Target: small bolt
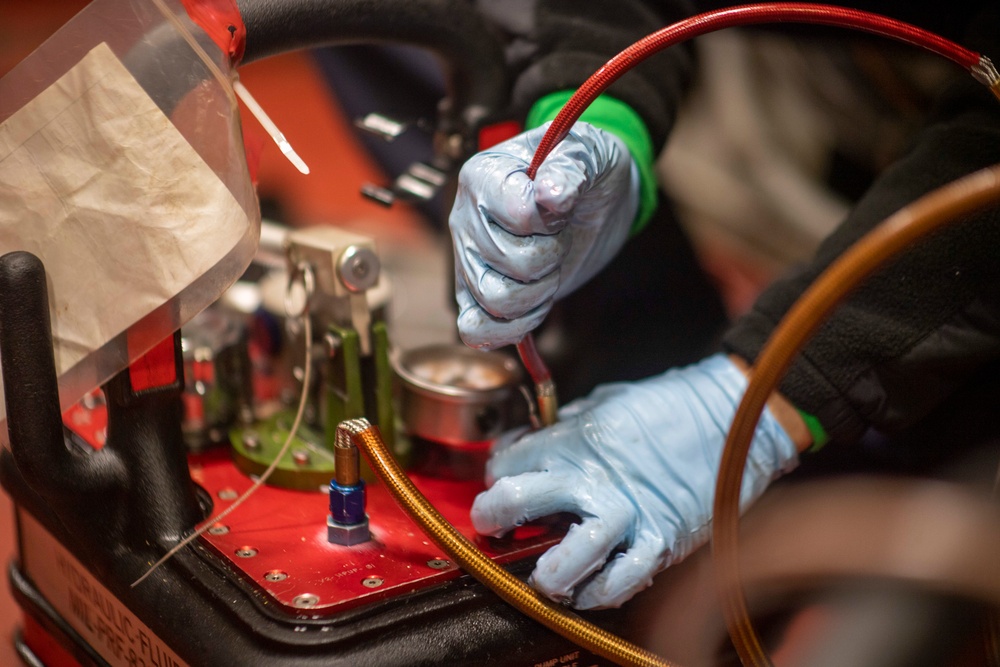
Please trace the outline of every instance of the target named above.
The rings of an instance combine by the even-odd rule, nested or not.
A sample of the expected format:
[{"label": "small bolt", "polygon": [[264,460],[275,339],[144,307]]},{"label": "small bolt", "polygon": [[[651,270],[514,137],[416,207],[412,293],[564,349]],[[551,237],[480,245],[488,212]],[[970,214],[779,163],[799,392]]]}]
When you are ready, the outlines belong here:
[{"label": "small bolt", "polygon": [[433,569],[442,570],[449,568],[451,565],[450,561],[443,559],[433,559],[428,561],[427,560],[427,565]]},{"label": "small bolt", "polygon": [[384,583],[384,579],[380,577],[376,576],[369,576],[362,580],[362,585],[368,588],[375,588],[380,587]]},{"label": "small bolt", "polygon": [[353,277],[359,280],[363,280],[368,274],[370,270],[369,264],[360,258],[354,258],[350,263],[350,271]]},{"label": "small bolt", "polygon": [[308,465],[311,461],[311,457],[308,451],[302,449],[298,449],[293,451],[292,455],[294,463],[298,466],[303,467]]},{"label": "small bolt", "polygon": [[258,450],[261,444],[259,436],[255,431],[246,431],[242,437],[242,442],[247,450]]},{"label": "small bolt", "polygon": [[268,572],[264,574],[264,579],[270,582],[279,582],[284,580],[288,578],[287,573],[279,570],[273,570]]},{"label": "small bolt", "polygon": [[255,556],[259,553],[257,549],[249,546],[243,546],[235,551],[236,555],[242,558],[250,558]]},{"label": "small bolt", "polygon": [[209,528],[207,532],[211,535],[224,535],[230,532],[230,528],[227,526],[222,524],[216,523]]},{"label": "small bolt", "polygon": [[313,594],[307,594],[309,593],[296,596],[292,601],[293,605],[298,608],[310,608],[315,606],[319,601],[319,597]]},{"label": "small bolt", "polygon": [[329,358],[334,358],[341,346],[341,342],[340,338],[332,333],[327,332],[324,337],[324,341]]},{"label": "small bolt", "polygon": [[230,488],[224,488],[218,492],[219,499],[228,501],[230,500],[234,500],[238,497],[238,493],[234,489]]},{"label": "small bolt", "polygon": [[341,282],[348,291],[354,293],[360,293],[372,287],[377,283],[381,266],[378,258],[370,247],[349,246],[342,253],[338,261],[337,270]]}]

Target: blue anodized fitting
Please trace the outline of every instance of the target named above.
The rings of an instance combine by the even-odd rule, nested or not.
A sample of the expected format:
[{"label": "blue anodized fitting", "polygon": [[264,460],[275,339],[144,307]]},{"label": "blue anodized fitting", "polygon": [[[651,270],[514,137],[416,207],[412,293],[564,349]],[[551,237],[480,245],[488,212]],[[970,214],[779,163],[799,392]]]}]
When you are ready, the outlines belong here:
[{"label": "blue anodized fitting", "polygon": [[334,451],[335,457],[335,478],[330,482],[329,491],[328,539],[330,543],[348,546],[364,543],[370,540],[369,522],[366,513],[366,494],[364,481],[360,479],[360,464],[357,447],[353,443],[350,433],[343,426],[338,426],[336,434]]},{"label": "blue anodized fitting", "polygon": [[329,505],[331,518],[335,523],[343,525],[355,525],[365,521],[366,495],[364,481],[360,480],[355,485],[340,485],[335,479],[330,481],[329,494]]}]

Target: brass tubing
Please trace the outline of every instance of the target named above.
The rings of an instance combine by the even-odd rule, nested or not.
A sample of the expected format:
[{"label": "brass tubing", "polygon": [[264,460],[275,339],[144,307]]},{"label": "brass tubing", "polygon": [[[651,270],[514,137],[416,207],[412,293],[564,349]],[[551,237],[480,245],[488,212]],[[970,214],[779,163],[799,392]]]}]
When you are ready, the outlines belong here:
[{"label": "brass tubing", "polygon": [[558,402],[555,384],[548,368],[537,349],[533,335],[530,331],[517,345],[516,348],[524,366],[532,379],[534,385],[539,416],[541,426],[546,427],[553,425],[558,419]]},{"label": "brass tubing", "polygon": [[553,426],[558,420],[558,400],[556,394],[555,384],[551,379],[545,382],[537,384],[535,388],[540,420],[543,427]]},{"label": "brass tubing", "polygon": [[340,424],[350,432],[355,443],[362,451],[379,479],[394,498],[429,537],[459,565],[507,602],[548,628],[588,650],[620,665],[669,667],[675,665],[584,620],[560,606],[548,600],[495,563],[448,523],[411,482],[399,466],[385,445],[377,428],[362,419],[353,419]]},{"label": "brass tubing", "polygon": [[334,450],[335,466],[334,479],[340,486],[356,486],[360,480],[360,465],[358,449],[354,444],[351,435],[345,428],[338,426],[335,435],[335,443]]},{"label": "brass tubing", "polygon": [[713,538],[713,558],[722,609],[734,645],[745,667],[772,665],[751,623],[740,581],[738,541],[739,498],[744,467],[755,428],[767,399],[779,384],[795,356],[830,313],[861,281],[922,237],[978,209],[1000,202],[1000,165],[995,165],[964,177],[929,193],[895,213],[866,235],[828,267],[792,307],[768,340],[751,371],[747,389],[737,411],[725,444],[714,501]]}]

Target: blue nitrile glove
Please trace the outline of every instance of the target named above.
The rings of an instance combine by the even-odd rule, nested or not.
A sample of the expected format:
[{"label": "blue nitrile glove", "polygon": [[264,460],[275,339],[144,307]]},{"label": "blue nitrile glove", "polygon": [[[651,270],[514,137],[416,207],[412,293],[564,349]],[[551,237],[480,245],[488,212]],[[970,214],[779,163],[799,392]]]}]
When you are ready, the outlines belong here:
[{"label": "blue nitrile glove", "polygon": [[[497,445],[486,470],[491,488],[478,496],[472,508],[472,522],[479,533],[498,536],[528,521],[563,511],[579,515],[583,521],[571,527],[564,540],[541,556],[532,575],[532,585],[550,598],[582,609],[616,607],[652,583],[652,575],[685,557],[709,538],[717,473],[725,437],[747,383],[743,374],[725,355],[715,355],[698,363],[638,382],[605,385],[560,411],[560,422],[551,427]],[[759,496],[769,483],[798,464],[795,445],[768,410],[764,411],[751,445],[741,495],[743,509]]]},{"label": "blue nitrile glove", "polygon": [[472,347],[493,348],[516,343],[543,321],[554,301],[573,291],[604,267],[625,243],[639,206],[639,172],[627,148],[616,136],[580,121],[539,167],[534,181],[529,180],[525,172],[548,124],[521,134],[472,157],[461,169],[456,201],[449,220],[456,254],[456,294],[459,306],[458,327],[463,340]]}]

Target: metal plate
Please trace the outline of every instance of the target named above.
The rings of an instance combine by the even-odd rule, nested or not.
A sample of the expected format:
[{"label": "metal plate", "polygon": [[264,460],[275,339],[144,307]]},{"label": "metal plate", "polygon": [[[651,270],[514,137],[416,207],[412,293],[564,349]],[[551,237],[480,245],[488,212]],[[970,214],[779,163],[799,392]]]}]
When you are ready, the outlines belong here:
[{"label": "metal plate", "polygon": [[[327,542],[328,496],[322,492],[301,491],[265,486],[226,518],[224,526],[214,526],[201,540],[230,562],[233,568],[291,613],[301,614],[305,608],[321,616],[439,584],[461,574],[442,551],[431,542],[395,503],[380,485],[369,484],[367,509],[373,540],[350,548]],[[448,480],[413,474],[411,480],[458,530],[475,542],[483,551],[500,562],[510,562],[542,553],[564,533],[564,523],[520,527],[513,535],[498,539],[476,536],[469,518],[469,507],[482,486],[481,482]],[[226,454],[217,452],[192,457],[192,478],[210,493],[215,503],[213,517],[225,510],[253,482],[237,470]]]}]

